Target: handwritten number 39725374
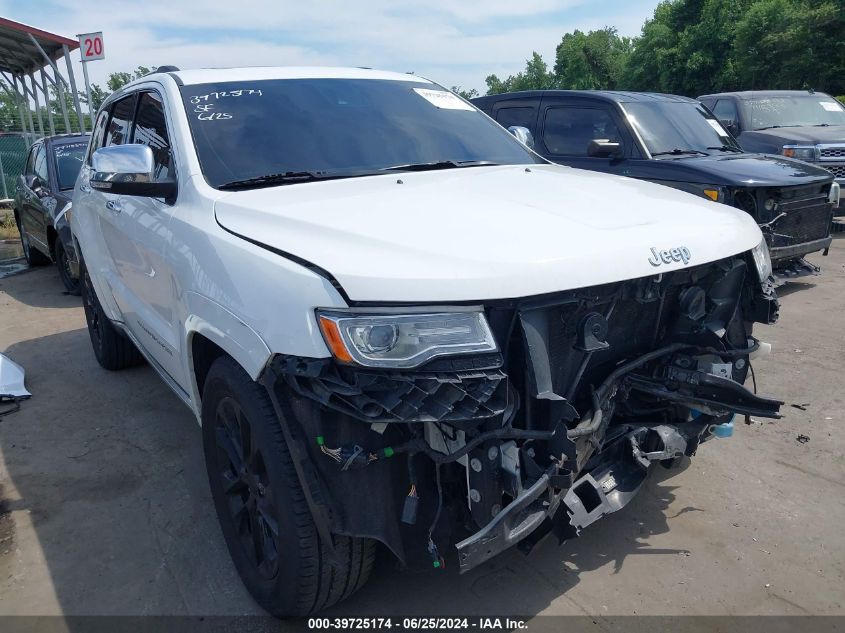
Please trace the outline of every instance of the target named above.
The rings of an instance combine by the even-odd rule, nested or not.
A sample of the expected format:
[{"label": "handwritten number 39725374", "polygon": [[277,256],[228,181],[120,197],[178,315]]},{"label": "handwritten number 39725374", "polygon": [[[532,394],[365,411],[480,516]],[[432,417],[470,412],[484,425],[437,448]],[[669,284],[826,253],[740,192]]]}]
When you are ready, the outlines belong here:
[{"label": "handwritten number 39725374", "polygon": [[217,91],[203,95],[196,95],[190,98],[190,102],[195,106],[194,111],[197,115],[197,120],[220,120],[233,119],[233,114],[226,112],[216,112],[215,108],[217,104],[213,102],[223,98],[232,97],[238,97],[251,95],[258,96],[263,96],[261,90],[247,89],[239,89],[227,91]]}]

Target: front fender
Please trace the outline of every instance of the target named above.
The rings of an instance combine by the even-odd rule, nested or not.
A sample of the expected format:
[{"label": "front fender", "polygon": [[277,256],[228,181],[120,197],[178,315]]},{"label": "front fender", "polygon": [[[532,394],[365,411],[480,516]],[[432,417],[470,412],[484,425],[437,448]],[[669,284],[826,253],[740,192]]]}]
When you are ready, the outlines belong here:
[{"label": "front fender", "polygon": [[194,362],[192,355],[192,337],[197,334],[204,336],[222,349],[241,365],[253,380],[257,380],[271,356],[271,351],[260,335],[234,314],[211,299],[192,291],[186,292],[187,316],[184,323],[185,358],[187,363],[186,374],[191,377],[192,400],[198,413],[202,395],[198,392],[193,368]]}]

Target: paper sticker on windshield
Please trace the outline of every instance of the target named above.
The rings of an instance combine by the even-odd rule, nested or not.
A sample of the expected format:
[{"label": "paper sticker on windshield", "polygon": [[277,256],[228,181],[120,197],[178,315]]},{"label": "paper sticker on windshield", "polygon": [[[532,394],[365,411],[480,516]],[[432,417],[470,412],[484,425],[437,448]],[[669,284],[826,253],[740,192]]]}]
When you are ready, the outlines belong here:
[{"label": "paper sticker on windshield", "polygon": [[825,101],[819,101],[820,105],[827,111],[835,112],[839,112],[843,109],[837,103]]},{"label": "paper sticker on windshield", "polygon": [[725,136],[725,137],[729,136],[728,134],[717,120],[708,118],[707,121],[714,130],[721,136]]},{"label": "paper sticker on windshield", "polygon": [[474,111],[473,107],[454,94],[448,91],[414,88],[413,90],[422,97],[435,106],[441,109],[463,110]]}]

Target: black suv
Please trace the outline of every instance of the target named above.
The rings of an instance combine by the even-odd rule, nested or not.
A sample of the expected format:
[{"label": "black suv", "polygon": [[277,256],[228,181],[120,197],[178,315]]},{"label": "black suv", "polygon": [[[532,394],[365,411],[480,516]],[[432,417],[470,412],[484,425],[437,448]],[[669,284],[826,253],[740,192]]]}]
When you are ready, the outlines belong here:
[{"label": "black suv", "polygon": [[815,163],[832,172],[839,183],[845,184],[845,108],[834,98],[826,94],[807,91],[750,91],[704,95],[699,98],[737,138],[745,151],[779,154]]},{"label": "black suv", "polygon": [[29,150],[24,171],[17,181],[14,204],[15,217],[20,234],[25,257],[31,267],[56,262],[63,284],[70,293],[79,294],[79,266],[70,231],[70,207],[73,188],[83,162],[90,135],[60,135],[44,138],[33,144]]},{"label": "black suv", "polygon": [[473,99],[474,104],[532,146],[542,156],[554,162],[580,168],[617,174],[660,183],[745,210],[757,220],[766,235],[776,267],[801,271],[814,269],[799,265],[801,256],[829,248],[833,208],[838,205],[839,190],[829,172],[801,161],[745,152],[712,113],[695,100],[673,95],[621,92],[546,90],[492,95]]}]

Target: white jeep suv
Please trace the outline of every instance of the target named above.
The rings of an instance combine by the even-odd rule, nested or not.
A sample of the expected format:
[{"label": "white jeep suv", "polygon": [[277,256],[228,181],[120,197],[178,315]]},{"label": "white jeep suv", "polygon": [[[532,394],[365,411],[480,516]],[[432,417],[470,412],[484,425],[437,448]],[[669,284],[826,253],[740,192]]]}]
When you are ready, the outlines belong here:
[{"label": "white jeep suv", "polygon": [[751,335],[752,322],[772,322],[777,312],[765,242],[754,220],[743,212],[658,185],[548,164],[469,103],[422,77],[363,69],[263,68],[182,71],[164,67],[110,95],[100,112],[74,196],[73,230],[82,259],[84,305],[94,352],[102,367],[115,370],[146,359],[201,422],[210,484],[225,539],[242,579],[260,604],[277,615],[309,614],[347,597],[368,579],[377,542],[404,564],[439,568],[453,560],[465,572],[518,542],[527,550],[551,529],[565,538],[627,503],[656,461],[670,465],[712,437],[729,434],[734,413],[776,417],[780,403],[744,389],[750,356],[762,346]]}]

